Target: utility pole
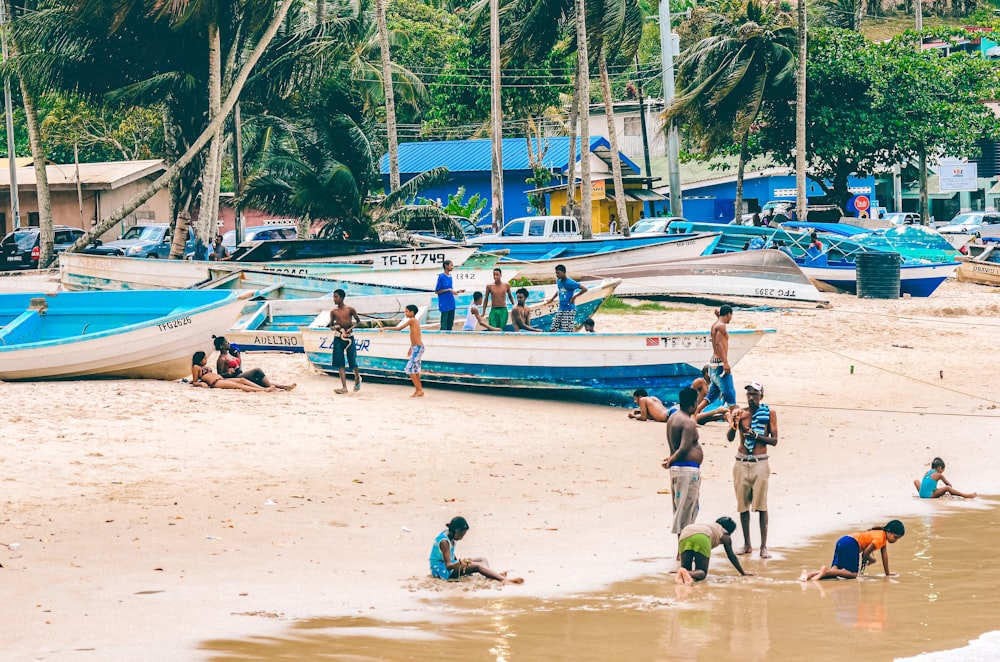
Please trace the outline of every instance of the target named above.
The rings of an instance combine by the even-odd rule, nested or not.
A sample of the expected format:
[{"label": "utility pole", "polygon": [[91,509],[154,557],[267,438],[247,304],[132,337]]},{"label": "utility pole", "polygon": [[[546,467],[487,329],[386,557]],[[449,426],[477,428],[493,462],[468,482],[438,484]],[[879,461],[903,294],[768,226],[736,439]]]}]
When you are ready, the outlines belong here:
[{"label": "utility pole", "polygon": [[234,208],[234,217],[235,245],[239,246],[244,240],[244,222],[242,205],[239,201],[243,191],[243,179],[242,172],[243,168],[242,129],[240,106],[238,101],[234,107],[233,119],[234,123],[233,135],[234,157],[233,169],[235,197]]},{"label": "utility pole", "polygon": [[[637,81],[637,88],[640,118],[640,123],[643,148],[645,173],[648,178],[652,176],[646,121],[646,117],[642,79],[638,54],[636,53],[635,58]],[[654,209],[650,209],[650,214],[652,217]]]},{"label": "utility pole", "polygon": [[[9,77],[4,79],[5,114],[9,161],[9,173],[10,195],[13,219],[13,228],[18,229],[20,225],[19,199],[16,172],[17,168],[16,161],[15,142],[13,130],[12,103]],[[7,62],[8,52],[6,38],[7,17],[5,3],[0,0],[0,45],[3,61]]]},{"label": "utility pole", "polygon": [[490,0],[490,55],[491,77],[491,111],[492,157],[491,161],[492,179],[492,222],[495,233],[499,231],[503,226],[504,217],[503,212],[503,194],[502,119],[501,88],[499,12],[499,0]]},{"label": "utility pole", "polygon": [[921,32],[923,28],[922,19],[922,0],[915,0],[915,29],[917,32]]},{"label": "utility pole", "polygon": [[[674,67],[674,53],[670,13],[669,0],[659,0],[659,14],[662,73],[665,109],[669,107],[673,100],[675,92]],[[678,129],[672,120],[667,128],[668,177],[670,200],[670,215],[675,216],[683,216],[683,207],[679,168],[679,140]]]}]

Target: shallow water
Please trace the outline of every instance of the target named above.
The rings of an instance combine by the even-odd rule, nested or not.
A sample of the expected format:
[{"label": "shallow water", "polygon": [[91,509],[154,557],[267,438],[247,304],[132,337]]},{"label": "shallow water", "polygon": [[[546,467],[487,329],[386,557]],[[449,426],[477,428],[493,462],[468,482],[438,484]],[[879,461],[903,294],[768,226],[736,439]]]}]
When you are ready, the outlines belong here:
[{"label": "shallow water", "polygon": [[599,593],[556,599],[521,598],[508,591],[436,596],[425,601],[426,610],[411,622],[389,622],[373,618],[318,618],[295,623],[283,636],[203,642],[202,649],[214,660],[307,659],[376,660],[616,660],[804,659],[813,660],[889,660],[927,652],[960,648],[983,633],[997,628],[1000,611],[1000,578],[993,561],[1000,502],[983,500],[942,506],[937,514],[906,520],[907,536],[889,548],[890,569],[901,576],[882,578],[879,560],[860,581],[797,582],[802,567],[814,568],[829,562],[837,535],[784,554],[784,558],[752,563],[762,576],[739,579],[720,549],[714,553],[708,582],[691,587],[676,587],[672,575],[656,575],[616,584]]}]

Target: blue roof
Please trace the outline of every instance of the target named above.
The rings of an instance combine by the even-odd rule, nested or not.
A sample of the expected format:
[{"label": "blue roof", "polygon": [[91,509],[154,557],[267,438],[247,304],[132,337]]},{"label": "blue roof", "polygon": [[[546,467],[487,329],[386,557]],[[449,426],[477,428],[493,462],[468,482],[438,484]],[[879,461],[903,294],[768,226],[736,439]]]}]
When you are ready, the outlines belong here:
[{"label": "blue roof", "polygon": [[[454,172],[491,172],[492,142],[488,139],[461,140],[399,143],[399,168],[401,174],[415,174],[443,166]],[[505,171],[520,170],[530,170],[526,140],[522,138],[502,139],[503,163]],[[547,167],[565,169],[569,164],[570,137],[551,137],[541,142],[548,148],[542,161]],[[591,137],[591,150],[602,147],[610,150],[610,143],[604,137]],[[388,174],[388,154],[384,154],[380,162],[381,174]],[[637,172],[642,170],[624,155],[620,154],[621,159]],[[532,140],[533,151],[537,149],[538,141]],[[578,139],[576,153],[578,158],[580,141]]]}]

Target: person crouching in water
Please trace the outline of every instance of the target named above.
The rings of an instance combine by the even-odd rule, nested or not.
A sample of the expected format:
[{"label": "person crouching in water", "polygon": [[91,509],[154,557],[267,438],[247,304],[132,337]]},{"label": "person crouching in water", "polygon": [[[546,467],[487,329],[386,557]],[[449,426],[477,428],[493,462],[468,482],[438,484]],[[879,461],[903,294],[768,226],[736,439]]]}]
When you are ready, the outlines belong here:
[{"label": "person crouching in water", "polygon": [[436,538],[430,554],[430,567],[432,575],[437,578],[447,580],[454,580],[464,576],[477,573],[489,578],[505,583],[512,583],[519,584],[523,583],[523,578],[509,578],[506,572],[498,572],[491,569],[486,558],[457,558],[455,549],[457,541],[462,540],[470,528],[465,517],[456,516],[446,526],[446,530],[441,532]]},{"label": "person crouching in water", "polygon": [[742,567],[732,547],[731,535],[736,529],[736,523],[729,517],[720,517],[715,522],[703,524],[690,524],[682,530],[679,540],[680,565],[675,578],[677,584],[691,584],[697,581],[703,581],[707,577],[712,549],[721,544],[734,568],[743,576],[753,576],[753,573],[746,572]]},{"label": "person crouching in water", "polygon": [[875,550],[880,550],[885,576],[897,576],[889,571],[888,561],[887,544],[894,543],[904,536],[905,530],[903,523],[898,520],[891,520],[883,526],[877,526],[865,531],[843,536],[837,541],[831,567],[823,566],[817,571],[812,573],[803,570],[799,581],[822,580],[832,578],[854,579],[863,573],[865,567],[874,561],[871,555]]}]

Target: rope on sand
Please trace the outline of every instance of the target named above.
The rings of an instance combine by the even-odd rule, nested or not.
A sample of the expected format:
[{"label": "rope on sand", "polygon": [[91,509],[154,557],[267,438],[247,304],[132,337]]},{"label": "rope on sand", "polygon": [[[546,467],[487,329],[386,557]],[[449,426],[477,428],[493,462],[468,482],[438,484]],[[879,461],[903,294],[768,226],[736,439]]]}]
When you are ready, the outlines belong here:
[{"label": "rope on sand", "polygon": [[963,391],[930,381],[924,380],[859,359],[812,342],[794,334],[784,334],[804,344],[826,352],[847,360],[856,364],[862,365],[918,383],[966,397],[979,400],[996,405],[1000,405],[1000,401]]}]

